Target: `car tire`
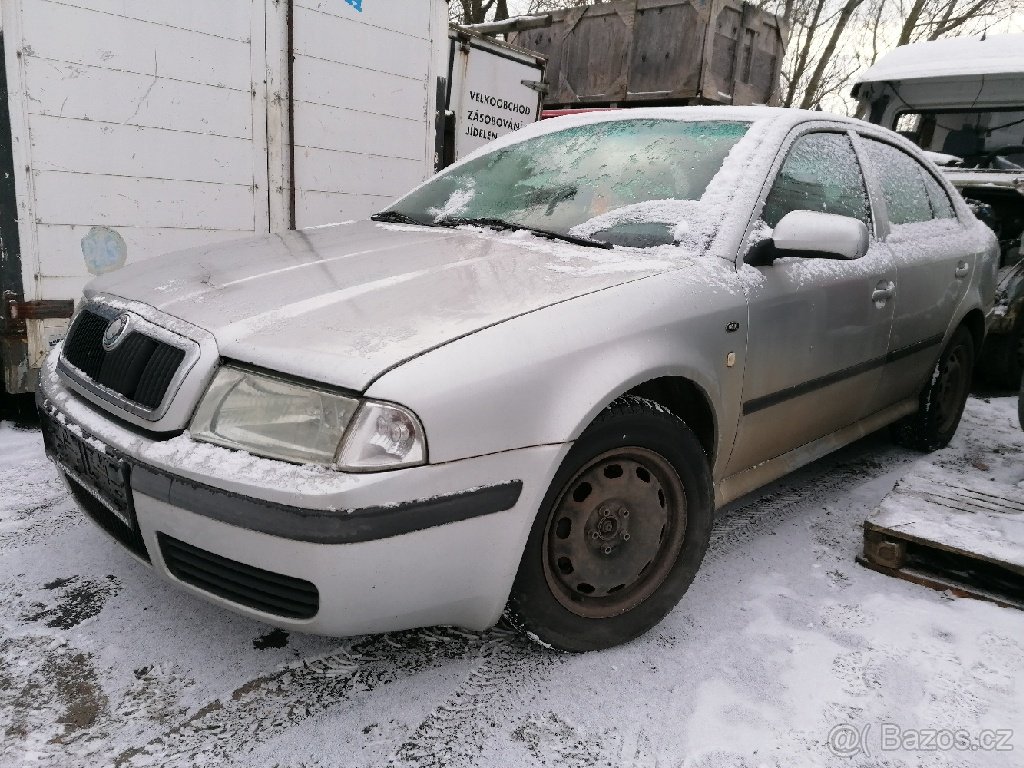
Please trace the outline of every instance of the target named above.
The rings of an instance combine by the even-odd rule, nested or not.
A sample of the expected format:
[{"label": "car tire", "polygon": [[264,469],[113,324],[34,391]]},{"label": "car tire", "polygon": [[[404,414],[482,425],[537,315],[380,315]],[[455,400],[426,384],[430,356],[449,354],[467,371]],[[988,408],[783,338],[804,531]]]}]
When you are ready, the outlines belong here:
[{"label": "car tire", "polygon": [[628,641],[650,630],[677,604],[695,577],[708,545],[713,521],[713,489],[708,459],[698,439],[684,422],[661,405],[643,398],[624,395],[603,411],[575,442],[556,473],[531,530],[504,615],[511,625],[545,646],[572,653],[608,648]]},{"label": "car tire", "polygon": [[975,357],[973,336],[962,326],[955,331],[936,364],[928,383],[920,394],[918,411],[894,424],[891,430],[894,441],[902,446],[925,452],[929,452],[945,447],[953,437],[959,424],[969,394]]}]

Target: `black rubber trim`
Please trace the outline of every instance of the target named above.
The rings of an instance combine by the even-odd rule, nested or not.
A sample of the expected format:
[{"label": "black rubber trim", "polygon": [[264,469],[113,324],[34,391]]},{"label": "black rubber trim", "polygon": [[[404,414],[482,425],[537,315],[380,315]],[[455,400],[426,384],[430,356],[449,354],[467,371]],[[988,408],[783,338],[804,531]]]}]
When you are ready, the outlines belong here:
[{"label": "black rubber trim", "polygon": [[917,353],[941,343],[944,335],[937,335],[891,352],[884,356],[790,387],[780,391],[744,402],[742,411],[744,415],[748,415],[850,378]]},{"label": "black rubber trim", "polygon": [[334,511],[301,508],[245,496],[169,475],[144,466],[134,466],[131,475],[131,486],[136,492],[199,515],[242,528],[291,540],[324,544],[345,544],[379,540],[511,509],[518,502],[523,484],[519,480],[450,495],[386,506]]}]

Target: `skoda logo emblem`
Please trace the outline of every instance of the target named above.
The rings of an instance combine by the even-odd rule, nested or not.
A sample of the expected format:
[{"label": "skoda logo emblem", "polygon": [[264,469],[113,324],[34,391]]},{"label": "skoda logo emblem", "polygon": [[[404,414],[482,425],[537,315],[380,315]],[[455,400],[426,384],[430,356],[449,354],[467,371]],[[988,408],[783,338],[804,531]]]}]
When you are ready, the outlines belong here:
[{"label": "skoda logo emblem", "polygon": [[126,335],[129,323],[129,318],[128,314],[121,314],[108,325],[103,334],[102,341],[102,347],[106,352],[110,352],[118,346]]}]

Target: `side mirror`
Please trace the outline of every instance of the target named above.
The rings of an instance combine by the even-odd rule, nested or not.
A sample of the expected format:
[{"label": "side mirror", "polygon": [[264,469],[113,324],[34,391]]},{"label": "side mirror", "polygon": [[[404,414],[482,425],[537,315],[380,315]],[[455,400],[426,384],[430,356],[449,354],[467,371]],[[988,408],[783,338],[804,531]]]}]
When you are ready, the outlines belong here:
[{"label": "side mirror", "polygon": [[771,239],[755,244],[747,254],[744,260],[753,266],[765,266],[784,256],[792,256],[850,260],[862,257],[868,251],[869,237],[867,227],[862,221],[849,217],[813,211],[797,210],[786,214],[775,228]]}]

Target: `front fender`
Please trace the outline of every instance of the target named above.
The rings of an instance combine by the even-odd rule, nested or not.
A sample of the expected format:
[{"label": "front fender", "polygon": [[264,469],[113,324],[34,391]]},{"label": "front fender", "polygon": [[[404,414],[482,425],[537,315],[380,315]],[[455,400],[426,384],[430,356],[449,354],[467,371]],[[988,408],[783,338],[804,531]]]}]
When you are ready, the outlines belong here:
[{"label": "front fender", "polygon": [[[745,347],[746,304],[742,287],[732,264],[713,258],[685,260],[678,269],[603,290],[509,320],[432,350],[384,375],[367,390],[368,396],[399,402],[413,409],[424,423],[432,464],[534,445],[565,443],[576,439],[597,414],[617,396],[649,379],[665,376],[685,377],[706,393],[715,415],[719,463],[728,455],[738,418]],[[726,364],[730,351],[735,355],[732,366]]]}]

